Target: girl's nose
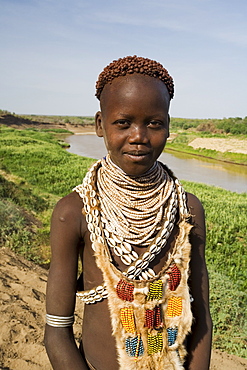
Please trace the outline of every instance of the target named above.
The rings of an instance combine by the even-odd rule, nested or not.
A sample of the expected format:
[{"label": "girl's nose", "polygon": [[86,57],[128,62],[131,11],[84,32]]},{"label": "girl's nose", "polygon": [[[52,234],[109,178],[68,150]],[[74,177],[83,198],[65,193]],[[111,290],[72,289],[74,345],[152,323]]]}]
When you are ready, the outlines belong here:
[{"label": "girl's nose", "polygon": [[135,124],[131,125],[129,136],[129,142],[132,144],[146,144],[148,141],[148,134],[146,125],[142,125]]}]

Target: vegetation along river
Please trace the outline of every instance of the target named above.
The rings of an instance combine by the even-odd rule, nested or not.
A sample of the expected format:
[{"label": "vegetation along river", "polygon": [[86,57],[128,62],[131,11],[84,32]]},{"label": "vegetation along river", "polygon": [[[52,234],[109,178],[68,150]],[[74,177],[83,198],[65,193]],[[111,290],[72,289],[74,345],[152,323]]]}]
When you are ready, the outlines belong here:
[{"label": "vegetation along river", "polygon": [[[176,152],[171,153],[162,153],[159,160],[167,165],[180,179],[195,182],[199,182],[223,188],[238,193],[247,192],[247,166],[238,165],[207,159],[209,158],[195,157],[187,154]],[[86,134],[81,135],[72,135],[67,137],[65,141],[70,144],[69,152],[82,156],[99,159],[106,155],[106,151],[103,139],[93,134]]]}]

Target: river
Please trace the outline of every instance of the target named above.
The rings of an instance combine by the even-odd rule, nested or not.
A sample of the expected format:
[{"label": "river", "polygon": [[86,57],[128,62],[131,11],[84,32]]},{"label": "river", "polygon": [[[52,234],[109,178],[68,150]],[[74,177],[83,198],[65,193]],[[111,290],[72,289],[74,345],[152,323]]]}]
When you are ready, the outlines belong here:
[{"label": "river", "polygon": [[[194,182],[198,182],[223,188],[238,193],[247,192],[247,166],[236,165],[204,158],[195,157],[182,153],[174,152],[172,153],[162,153],[159,160],[167,165],[180,179]],[[103,139],[91,134],[81,135],[71,135],[66,138],[65,141],[70,144],[69,152],[82,156],[99,159],[106,155],[106,151]]]}]

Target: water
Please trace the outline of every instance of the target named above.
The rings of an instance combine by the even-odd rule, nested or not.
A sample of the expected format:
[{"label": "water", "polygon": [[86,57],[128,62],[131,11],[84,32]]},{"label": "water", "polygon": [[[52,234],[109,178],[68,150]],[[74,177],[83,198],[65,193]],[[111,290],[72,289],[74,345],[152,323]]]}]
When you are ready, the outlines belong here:
[{"label": "water", "polygon": [[[198,158],[182,153],[174,153],[173,154],[167,153],[162,153],[159,160],[167,165],[180,179],[195,182],[199,182],[223,188],[238,193],[247,192],[247,166],[236,165],[212,160],[205,158]],[[82,156],[99,159],[106,155],[106,151],[103,138],[100,138],[95,135],[75,135],[69,136],[64,140],[70,144],[69,152]]]}]

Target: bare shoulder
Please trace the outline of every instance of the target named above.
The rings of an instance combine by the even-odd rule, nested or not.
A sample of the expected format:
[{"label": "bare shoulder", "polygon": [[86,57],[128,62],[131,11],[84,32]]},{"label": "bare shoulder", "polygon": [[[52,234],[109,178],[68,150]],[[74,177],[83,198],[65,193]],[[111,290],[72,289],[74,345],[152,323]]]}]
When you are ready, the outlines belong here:
[{"label": "bare shoulder", "polygon": [[53,213],[66,216],[76,215],[80,212],[81,214],[82,207],[83,205],[82,200],[79,195],[75,192],[71,192],[71,193],[60,199],[57,203],[54,209]]},{"label": "bare shoulder", "polygon": [[73,232],[78,238],[83,236],[86,231],[86,224],[85,217],[82,211],[83,207],[83,203],[81,198],[76,192],[72,192],[58,201],[53,211],[52,217],[51,228],[52,234],[54,230],[57,230],[63,234],[65,233],[69,233]]},{"label": "bare shoulder", "polygon": [[192,211],[193,209],[199,212],[203,212],[204,211],[203,208],[201,201],[193,194],[191,193],[187,193],[188,206]]},{"label": "bare shoulder", "polygon": [[187,194],[187,203],[191,217],[192,223],[194,226],[194,232],[195,232],[197,228],[202,229],[202,228],[205,229],[205,218],[204,209],[201,202],[200,201],[194,194],[188,193]]}]

